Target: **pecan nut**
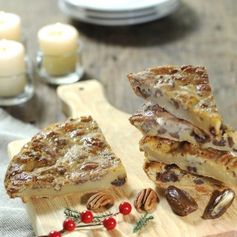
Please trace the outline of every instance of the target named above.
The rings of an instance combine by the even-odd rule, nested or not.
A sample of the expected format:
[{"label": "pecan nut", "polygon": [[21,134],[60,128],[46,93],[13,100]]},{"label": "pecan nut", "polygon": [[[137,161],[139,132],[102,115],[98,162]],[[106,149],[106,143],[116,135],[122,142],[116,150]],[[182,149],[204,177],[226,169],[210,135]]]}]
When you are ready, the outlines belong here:
[{"label": "pecan nut", "polygon": [[97,192],[88,199],[87,204],[87,209],[96,212],[102,212],[108,209],[114,205],[114,199],[112,195],[102,192]]},{"label": "pecan nut", "polygon": [[82,170],[89,171],[95,169],[99,166],[99,164],[95,162],[88,162],[84,164],[83,164],[81,168]]},{"label": "pecan nut", "polygon": [[174,213],[180,216],[185,216],[197,210],[198,206],[195,200],[186,192],[174,186],[169,186],[165,192],[165,195],[168,202],[171,208]]},{"label": "pecan nut", "polygon": [[142,190],[138,193],[136,198],[134,202],[134,206],[138,212],[144,212],[142,211],[150,212],[154,211],[159,201],[158,195],[157,194],[153,189],[149,188],[148,189],[144,189]]},{"label": "pecan nut", "polygon": [[213,191],[213,192],[209,201],[206,207],[202,216],[203,219],[214,219],[219,217],[224,214],[231,205],[234,199],[235,195],[234,191],[230,189],[225,189],[222,191],[217,190]]}]

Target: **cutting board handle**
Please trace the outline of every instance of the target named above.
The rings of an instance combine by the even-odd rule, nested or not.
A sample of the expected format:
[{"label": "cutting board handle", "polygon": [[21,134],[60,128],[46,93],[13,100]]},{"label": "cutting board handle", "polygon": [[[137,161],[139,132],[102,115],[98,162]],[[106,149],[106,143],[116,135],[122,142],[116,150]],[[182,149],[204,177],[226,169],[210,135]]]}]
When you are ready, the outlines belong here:
[{"label": "cutting board handle", "polygon": [[90,80],[68,85],[59,86],[57,90],[58,95],[62,102],[62,108],[64,112],[67,116],[73,117],[77,117],[83,115],[90,115],[91,111],[95,111],[99,109],[102,109],[101,113],[105,112],[111,106],[108,102],[105,97],[103,88],[101,84],[96,80]]}]

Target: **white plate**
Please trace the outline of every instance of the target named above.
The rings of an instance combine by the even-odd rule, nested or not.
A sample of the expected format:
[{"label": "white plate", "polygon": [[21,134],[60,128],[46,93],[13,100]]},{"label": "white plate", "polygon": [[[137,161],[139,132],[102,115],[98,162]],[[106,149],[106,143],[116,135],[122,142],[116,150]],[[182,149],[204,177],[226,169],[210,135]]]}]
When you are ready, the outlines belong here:
[{"label": "white plate", "polygon": [[151,11],[147,13],[146,11],[141,13],[137,15],[125,15],[125,16],[110,14],[111,15],[103,14],[91,14],[91,12],[88,13],[88,11],[78,10],[78,8],[68,8],[68,4],[65,4],[65,0],[60,0],[59,3],[60,9],[66,14],[71,17],[79,20],[85,22],[100,25],[114,26],[125,25],[130,25],[144,23],[158,19],[163,17],[171,13],[176,10],[180,2],[179,0],[175,0],[169,1],[169,5],[168,3],[167,5],[168,1],[166,1],[166,7],[156,7]]},{"label": "white plate", "polygon": [[93,11],[91,10],[82,8],[75,6],[68,2],[64,0],[59,0],[59,5],[63,5],[63,8],[67,8],[69,12],[70,11],[77,11],[79,15],[85,15],[89,17],[109,18],[126,18],[133,17],[142,16],[155,13],[156,12],[156,8],[155,7],[151,8],[147,8],[143,10],[130,11],[114,12]]},{"label": "white plate", "polygon": [[93,10],[98,11],[126,11],[133,10],[131,11],[147,8],[156,6],[164,4],[166,2],[171,2],[171,0],[116,0],[118,1],[110,0],[66,0],[66,2],[70,3],[75,6],[77,6],[81,8]]}]

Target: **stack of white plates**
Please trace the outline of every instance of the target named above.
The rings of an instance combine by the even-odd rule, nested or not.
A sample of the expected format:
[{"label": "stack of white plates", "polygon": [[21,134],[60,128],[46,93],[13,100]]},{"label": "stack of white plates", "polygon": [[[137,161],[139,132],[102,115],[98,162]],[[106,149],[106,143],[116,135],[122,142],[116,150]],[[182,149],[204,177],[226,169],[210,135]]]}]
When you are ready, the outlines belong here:
[{"label": "stack of white plates", "polygon": [[181,0],[111,0],[59,0],[59,6],[61,10],[69,16],[78,20],[83,21],[89,23],[100,25],[108,25],[112,26],[119,25],[127,25],[138,24],[147,22],[155,20],[166,16],[176,10]]}]

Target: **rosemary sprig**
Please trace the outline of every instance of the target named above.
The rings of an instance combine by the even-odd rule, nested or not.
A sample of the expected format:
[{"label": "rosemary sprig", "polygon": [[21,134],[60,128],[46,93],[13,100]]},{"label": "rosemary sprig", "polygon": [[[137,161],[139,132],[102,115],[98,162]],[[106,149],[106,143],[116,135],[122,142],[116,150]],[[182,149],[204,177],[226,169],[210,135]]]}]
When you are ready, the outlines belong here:
[{"label": "rosemary sprig", "polygon": [[136,233],[140,231],[144,226],[148,224],[148,222],[152,220],[153,218],[154,220],[154,216],[150,215],[149,216],[147,212],[142,216],[141,217],[136,223],[133,229],[133,233]]},{"label": "rosemary sprig", "polygon": [[66,216],[68,218],[72,218],[76,220],[78,220],[80,217],[80,213],[78,211],[67,208],[64,210],[65,217]]},{"label": "rosemary sprig", "polygon": [[[95,227],[102,226],[102,224],[100,223],[95,223],[97,224],[93,224],[81,225],[77,225],[75,230],[77,230],[90,227]],[[66,231],[62,229],[63,230],[58,231],[63,234],[64,233],[68,231]],[[48,235],[40,235],[42,236],[37,236],[40,237],[48,237]]]},{"label": "rosemary sprig", "polygon": [[95,224],[91,224],[81,225],[77,225],[76,227],[77,229],[84,228],[93,227],[98,226],[102,226],[102,224],[101,223],[97,223]]},{"label": "rosemary sprig", "polygon": [[[80,212],[79,212],[75,210],[69,209],[71,208],[66,208],[64,211],[65,216],[68,218],[73,218],[73,219],[78,221],[79,220],[80,222]],[[94,219],[93,222],[97,223],[101,221],[101,219],[103,219],[110,216],[115,216],[119,214],[119,212],[115,213],[110,213],[110,212],[108,213],[99,215],[95,215],[93,219]]]},{"label": "rosemary sprig", "polygon": [[109,212],[109,213],[98,215],[94,216],[94,222],[101,222],[101,219],[105,219],[106,217],[115,216],[119,214],[120,213],[114,213],[114,214]]}]

